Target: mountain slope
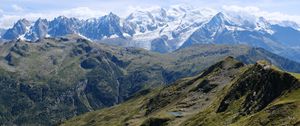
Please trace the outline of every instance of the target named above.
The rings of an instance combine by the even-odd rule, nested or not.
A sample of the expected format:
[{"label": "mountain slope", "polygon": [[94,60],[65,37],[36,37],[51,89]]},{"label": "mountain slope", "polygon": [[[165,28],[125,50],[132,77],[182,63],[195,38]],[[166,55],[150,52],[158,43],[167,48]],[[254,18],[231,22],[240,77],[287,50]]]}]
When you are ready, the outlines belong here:
[{"label": "mountain slope", "polygon": [[[275,70],[267,65],[269,64],[262,64],[258,63],[246,71],[240,78],[235,81],[221,97],[218,101],[207,110],[199,113],[194,117],[186,121],[184,125],[229,125],[296,125],[300,122],[299,111],[292,111],[299,109],[299,98],[297,95],[299,91],[300,84],[298,79],[287,73],[280,71]],[[222,121],[216,121],[222,117]]]},{"label": "mountain slope", "polygon": [[[152,91],[144,90],[134,98],[124,103],[113,107],[84,114],[66,121],[61,125],[133,125],[154,125],[158,126],[163,125],[250,125],[271,125],[298,124],[300,120],[299,111],[291,111],[299,109],[299,98],[298,96],[300,84],[299,80],[287,73],[273,69],[266,64],[258,63],[254,65],[250,65],[246,66],[242,63],[235,60],[230,56],[224,60],[219,62],[205,70],[199,75],[193,77],[181,79],[169,86]],[[284,109],[289,110],[284,112]]]},{"label": "mountain slope", "polygon": [[297,73],[299,65],[296,63],[283,58],[279,56],[245,46],[204,45],[178,50],[173,53],[163,54],[156,53],[141,49],[131,48],[122,48],[110,46],[98,43],[94,43],[75,35],[56,38],[47,38],[34,43],[27,42],[22,40],[11,42],[1,43],[0,50],[0,71],[1,87],[0,102],[1,104],[0,123],[7,125],[51,125],[80,114],[98,109],[115,105],[123,102],[132,97],[138,92],[144,89],[153,88],[168,85],[180,78],[195,75],[202,71],[210,65],[227,56],[242,57],[241,60],[251,63],[261,59],[270,60],[274,64],[281,66],[287,66],[283,63],[292,64],[296,65],[288,67]]}]

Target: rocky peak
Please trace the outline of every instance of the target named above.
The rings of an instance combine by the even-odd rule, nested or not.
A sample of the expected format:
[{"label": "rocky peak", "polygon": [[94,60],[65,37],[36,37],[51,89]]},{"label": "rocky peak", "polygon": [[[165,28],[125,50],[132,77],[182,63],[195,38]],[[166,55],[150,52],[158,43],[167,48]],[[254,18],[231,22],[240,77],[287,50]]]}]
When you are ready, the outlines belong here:
[{"label": "rocky peak", "polygon": [[108,22],[111,21],[119,21],[120,19],[120,17],[115,14],[111,12],[109,14],[104,16],[100,18],[100,20],[104,20]]},{"label": "rocky peak", "polygon": [[58,17],[53,20],[49,22],[49,33],[50,35],[55,37],[56,36],[63,36],[69,34],[73,34],[78,32],[79,28],[82,24],[82,23],[79,19],[75,18],[68,18],[64,16],[60,16]]},{"label": "rocky peak", "polygon": [[30,30],[25,36],[26,39],[30,40],[35,41],[39,39],[41,39],[47,36],[48,28],[48,24],[49,26],[47,19],[43,19],[39,18],[30,29]]},{"label": "rocky peak", "polygon": [[29,26],[30,24],[30,22],[26,19],[24,18],[19,20],[15,23],[14,27],[17,26]]},{"label": "rocky peak", "polygon": [[45,19],[39,18],[35,23],[35,25],[48,22],[47,19]]},{"label": "rocky peak", "polygon": [[7,30],[2,37],[4,39],[12,40],[15,39],[19,38],[20,36],[24,34],[29,30],[30,23],[27,19],[23,18],[25,19],[21,19],[16,22],[13,27]]},{"label": "rocky peak", "polygon": [[220,12],[216,14],[211,20],[209,24],[220,25],[227,23],[229,23],[229,22],[226,18],[225,14],[224,14],[221,12]]}]

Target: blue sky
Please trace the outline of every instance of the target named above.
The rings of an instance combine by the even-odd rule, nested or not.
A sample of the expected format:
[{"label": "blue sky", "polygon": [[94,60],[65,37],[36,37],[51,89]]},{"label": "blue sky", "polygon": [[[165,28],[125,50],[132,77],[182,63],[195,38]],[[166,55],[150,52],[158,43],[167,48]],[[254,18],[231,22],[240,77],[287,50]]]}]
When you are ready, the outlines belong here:
[{"label": "blue sky", "polygon": [[300,0],[0,0],[0,28],[8,27],[12,25],[17,19],[22,18],[27,18],[33,20],[39,17],[51,19],[52,18],[59,15],[63,15],[71,17],[85,18],[96,17],[103,15],[109,12],[113,12],[121,16],[125,16],[129,14],[134,8],[146,8],[154,6],[165,7],[172,5],[180,4],[184,4],[191,5],[196,8],[212,8],[218,10],[229,10],[246,11],[250,13],[261,14],[268,16],[271,18],[285,18],[289,20],[293,20],[300,23],[300,10],[299,8],[300,4]]}]

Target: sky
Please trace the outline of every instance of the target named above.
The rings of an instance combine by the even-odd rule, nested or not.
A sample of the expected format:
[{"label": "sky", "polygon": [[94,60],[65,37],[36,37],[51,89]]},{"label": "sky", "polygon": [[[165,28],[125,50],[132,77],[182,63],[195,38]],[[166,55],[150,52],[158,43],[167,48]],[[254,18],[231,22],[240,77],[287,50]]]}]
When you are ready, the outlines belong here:
[{"label": "sky", "polygon": [[300,0],[0,0],[0,28],[8,28],[12,26],[18,19],[25,18],[31,20],[35,20],[40,17],[43,18],[52,19],[55,17],[62,15],[69,17],[75,17],[83,19],[102,16],[110,12],[112,12],[122,17],[127,16],[131,12],[138,9],[145,8],[158,7],[162,7],[166,8],[172,5],[187,5],[192,6],[195,8],[210,8],[214,9],[218,11],[225,11],[241,13],[248,13],[252,14],[256,16],[263,16],[271,20],[291,20],[300,23]]}]

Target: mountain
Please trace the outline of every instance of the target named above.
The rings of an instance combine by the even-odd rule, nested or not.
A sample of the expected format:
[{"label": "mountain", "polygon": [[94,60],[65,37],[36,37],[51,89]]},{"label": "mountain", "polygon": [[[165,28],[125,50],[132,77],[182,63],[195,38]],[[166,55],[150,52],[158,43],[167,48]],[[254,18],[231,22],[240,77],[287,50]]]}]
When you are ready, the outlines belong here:
[{"label": "mountain", "polygon": [[239,45],[234,46],[222,45],[200,45],[177,50],[172,53],[161,54],[141,49],[129,47],[123,48],[97,43],[91,42],[77,35],[69,35],[64,37],[46,38],[32,43],[20,39],[16,41],[1,43],[0,48],[0,87],[0,125],[52,125],[77,115],[98,109],[115,105],[123,102],[131,98],[138,92],[145,89],[158,87],[171,84],[180,78],[196,75],[219,60],[227,56],[233,56],[244,62],[253,63],[261,59],[269,61],[282,68],[296,72],[300,72],[299,64],[271,53],[261,48],[255,48]]},{"label": "mountain", "polygon": [[97,39],[96,40],[113,37],[117,37],[124,38],[122,28],[120,25],[120,17],[112,13],[108,14],[110,15],[106,15],[100,18],[99,20],[95,19],[90,19],[86,22],[84,24],[80,31],[80,33],[86,37],[91,39],[93,40]]},{"label": "mountain", "polygon": [[299,41],[298,37],[299,31],[290,27],[285,27],[278,25],[272,25],[262,17],[257,19],[253,22],[246,20],[238,21],[242,19],[235,19],[235,17],[231,17],[222,13],[219,13],[213,17],[209,22],[198,29],[193,33],[181,47],[182,48],[190,46],[194,44],[204,43],[223,44],[244,44],[249,45],[255,47],[260,47],[285,57],[298,61],[300,57],[298,56],[299,52],[297,41]]},{"label": "mountain", "polygon": [[12,28],[8,29],[2,36],[2,39],[13,40],[15,40],[21,37],[21,38],[25,36],[24,35],[29,28],[30,27],[30,23],[29,21],[25,19],[20,19],[22,20],[17,21]]},{"label": "mountain", "polygon": [[165,87],[154,90],[143,90],[137,94],[128,101],[119,105],[109,108],[87,113],[73,118],[62,123],[61,126],[78,125],[97,125],[101,126],[108,125],[148,126],[185,125],[189,126],[200,125],[239,125],[243,126],[250,125],[295,125],[299,124],[299,109],[300,100],[298,96],[300,89],[300,81],[290,74],[279,70],[264,61],[261,61],[253,65],[246,65],[233,59],[232,57],[228,57],[204,70],[201,74],[192,77],[180,79],[173,84]]},{"label": "mountain", "polygon": [[[125,18],[121,18],[114,14],[110,13],[102,17],[85,20],[81,20],[74,18],[69,18],[62,16],[57,17],[51,21],[45,21],[41,24],[41,19],[39,19],[25,31],[12,38],[5,38],[8,40],[17,39],[21,36],[26,36],[27,40],[35,41],[39,39],[50,36],[55,37],[62,36],[75,33],[84,36],[89,39],[97,41],[118,38],[125,39],[129,43],[122,43],[122,46],[131,46],[145,48],[151,50],[151,41],[155,39],[160,38],[160,36],[168,36],[168,48],[170,48],[169,52],[173,50],[178,48],[193,31],[202,24],[203,21],[208,19],[215,12],[211,12],[208,10],[203,10],[203,12],[188,6],[181,6],[173,6],[169,8],[157,8],[146,10],[138,10],[130,14]],[[39,36],[35,35],[37,31],[47,31],[46,36],[44,34]]]},{"label": "mountain", "polygon": [[49,22],[45,19],[43,19],[39,18],[30,29],[30,30],[26,35],[25,33],[25,38],[26,38],[33,41],[37,41],[39,39],[44,38],[50,35],[48,35],[48,30]]},{"label": "mountain", "polygon": [[48,30],[48,34],[51,36],[55,37],[68,35],[69,34],[73,34],[78,33],[78,31],[80,28],[82,24],[81,20],[80,20],[76,18],[69,18],[62,16],[60,16],[54,19],[54,20],[49,22]]},{"label": "mountain", "polygon": [[[124,46],[135,46],[143,48],[150,50],[155,50],[161,47],[157,47],[156,44],[152,44],[157,39],[164,37],[167,49],[169,50],[161,51],[162,52],[170,52],[177,48],[181,46],[181,45],[194,30],[198,27],[214,13],[207,10],[203,10],[203,12],[194,8],[187,6],[183,6],[175,5],[177,6],[172,6],[168,8],[156,8],[148,10],[138,10],[130,14],[125,20],[123,26],[127,29],[131,29],[127,32],[132,36],[130,42],[137,43],[137,45],[133,44],[127,45],[121,45]],[[125,30],[123,31],[127,31],[129,30]],[[204,14],[202,13],[207,12]]]},{"label": "mountain", "polygon": [[154,8],[139,10],[135,10],[126,17],[122,18],[112,13],[98,18],[93,18],[85,20],[74,18],[69,18],[62,16],[56,18],[50,21],[39,19],[32,24],[24,19],[20,20],[9,30],[7,30],[1,38],[8,40],[16,40],[20,38],[32,41],[36,41],[50,36],[55,37],[64,36],[70,34],[77,34],[93,41],[114,45],[129,47],[137,47],[161,53],[166,53],[196,44],[228,44],[232,45],[237,44],[243,44],[255,47],[260,47],[279,55],[300,62],[299,27],[297,23],[290,21],[275,21],[267,20],[263,17],[256,17],[249,14],[238,14],[226,12],[220,12],[210,9],[199,9],[189,6],[176,5],[164,8]]}]

